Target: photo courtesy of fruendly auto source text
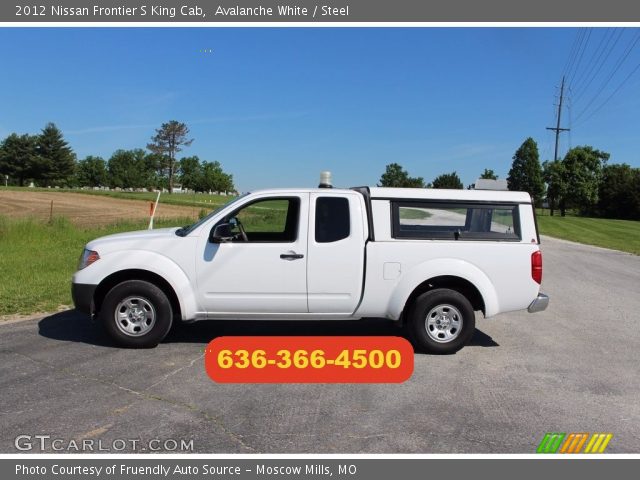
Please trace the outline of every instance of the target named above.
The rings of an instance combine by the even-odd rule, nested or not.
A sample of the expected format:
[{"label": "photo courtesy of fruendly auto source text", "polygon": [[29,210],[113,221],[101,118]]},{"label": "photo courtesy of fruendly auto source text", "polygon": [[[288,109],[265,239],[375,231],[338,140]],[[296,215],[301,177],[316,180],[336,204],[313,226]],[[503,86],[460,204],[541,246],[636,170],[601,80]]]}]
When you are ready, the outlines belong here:
[{"label": "photo courtesy of fruendly auto source text", "polygon": [[0,5],[0,478],[11,480],[321,480],[455,479],[632,478],[640,465],[640,5],[629,1],[397,0],[183,0],[20,0]]}]

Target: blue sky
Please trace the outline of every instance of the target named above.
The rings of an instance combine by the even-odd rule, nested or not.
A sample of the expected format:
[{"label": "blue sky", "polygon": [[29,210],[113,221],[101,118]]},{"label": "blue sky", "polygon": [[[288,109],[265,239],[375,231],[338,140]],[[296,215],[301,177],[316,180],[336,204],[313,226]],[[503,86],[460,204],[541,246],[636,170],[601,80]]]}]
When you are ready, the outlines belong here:
[{"label": "blue sky", "polygon": [[[388,163],[399,162],[412,174],[430,181],[439,174],[456,170],[465,184],[472,183],[486,167],[505,178],[514,152],[526,137],[532,136],[538,143],[542,160],[553,157],[553,134],[544,128],[555,123],[554,103],[561,76],[580,33],[577,28],[65,28],[2,28],[0,36],[0,138],[12,132],[37,133],[49,120],[57,124],[80,159],[90,154],[108,158],[115,149],[144,147],[160,123],[173,119],[188,123],[195,142],[182,153],[221,162],[241,190],[287,186],[316,186],[320,170],[332,170],[336,186],[375,185]],[[640,60],[640,44],[635,47],[591,106],[591,111],[630,75],[618,93],[587,121],[589,109],[578,123],[571,121],[585,108],[638,33],[638,29],[593,29],[573,78],[577,93],[573,107],[563,112],[563,125],[572,127],[571,135],[562,134],[561,154],[571,145],[589,144],[611,153],[611,161],[639,166],[638,141],[640,129],[640,71],[632,73]],[[607,58],[591,85],[585,86],[591,65],[597,65],[598,46]],[[609,53],[603,48],[608,37],[614,47]]]}]

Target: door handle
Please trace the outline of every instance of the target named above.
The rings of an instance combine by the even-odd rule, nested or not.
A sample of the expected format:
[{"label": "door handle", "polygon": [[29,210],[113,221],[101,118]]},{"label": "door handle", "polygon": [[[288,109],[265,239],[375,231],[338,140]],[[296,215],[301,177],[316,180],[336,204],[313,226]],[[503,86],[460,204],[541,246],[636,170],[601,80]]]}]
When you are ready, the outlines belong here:
[{"label": "door handle", "polygon": [[290,261],[298,259],[301,259],[305,256],[302,254],[297,254],[294,252],[290,252],[292,253],[281,254],[280,257],[281,259]]}]

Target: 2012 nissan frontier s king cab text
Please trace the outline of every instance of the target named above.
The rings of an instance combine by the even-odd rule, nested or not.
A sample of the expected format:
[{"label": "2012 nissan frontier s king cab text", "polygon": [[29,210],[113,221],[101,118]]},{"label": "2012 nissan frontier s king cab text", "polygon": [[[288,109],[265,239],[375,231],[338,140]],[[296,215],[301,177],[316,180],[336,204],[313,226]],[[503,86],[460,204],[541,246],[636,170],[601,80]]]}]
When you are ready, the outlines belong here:
[{"label": "2012 nissan frontier s king cab text", "polygon": [[97,318],[111,337],[122,346],[148,347],[157,345],[169,331],[173,322],[209,319],[348,320],[376,317],[406,322],[419,349],[440,354],[458,351],[471,339],[475,329],[474,311],[481,311],[485,317],[517,310],[542,311],[550,299],[539,291],[542,275],[542,258],[532,202],[529,193],[505,191],[383,188],[360,187],[351,189],[277,189],[256,191],[234,199],[190,226],[109,235],[87,243],[72,282],[72,294],[76,308]]}]

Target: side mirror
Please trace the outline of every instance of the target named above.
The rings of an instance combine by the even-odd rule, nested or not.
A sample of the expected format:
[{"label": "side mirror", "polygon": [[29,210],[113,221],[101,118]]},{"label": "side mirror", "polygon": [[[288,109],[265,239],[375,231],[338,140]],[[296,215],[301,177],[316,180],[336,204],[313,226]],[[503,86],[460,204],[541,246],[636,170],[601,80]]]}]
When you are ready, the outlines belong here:
[{"label": "side mirror", "polygon": [[209,237],[209,242],[214,243],[222,243],[230,241],[233,239],[232,229],[232,225],[229,223],[222,223],[215,226],[211,231]]}]

